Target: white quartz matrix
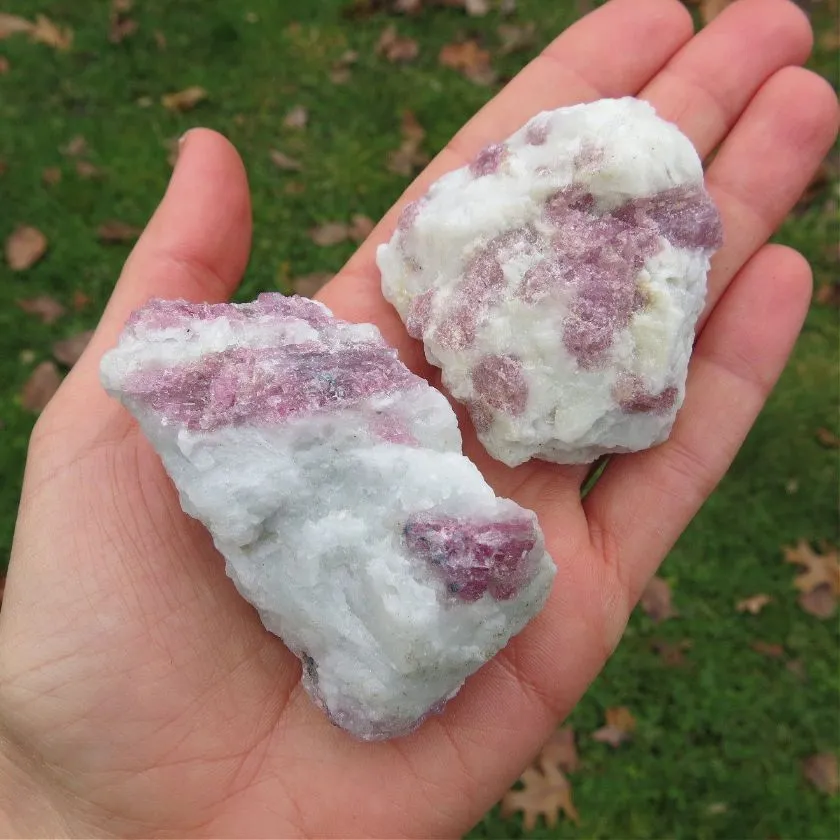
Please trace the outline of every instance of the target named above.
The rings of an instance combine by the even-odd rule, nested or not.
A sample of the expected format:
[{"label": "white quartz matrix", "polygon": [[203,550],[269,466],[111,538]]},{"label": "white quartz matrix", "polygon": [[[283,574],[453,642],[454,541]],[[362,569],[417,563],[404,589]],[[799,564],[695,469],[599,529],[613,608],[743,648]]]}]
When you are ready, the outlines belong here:
[{"label": "white quartz matrix", "polygon": [[373,325],[339,322],[323,304],[269,293],[245,305],[153,301],[130,318],[117,347],[102,358],[103,386],[135,415],[178,489],[183,509],[207,526],[239,592],[256,607],[267,629],[279,635],[303,663],[303,685],[334,722],[362,739],[386,738],[409,732],[456,693],[466,677],[502,648],[543,606],[555,571],[534,514],[495,496],[473,464],[461,455],[461,441],[454,413],[444,397],[406,369]]},{"label": "white quartz matrix", "polygon": [[467,166],[441,177],[422,198],[406,206],[391,241],[377,250],[384,296],[395,306],[413,337],[423,340],[428,360],[442,369],[444,384],[455,398],[466,404],[480,439],[491,455],[512,466],[534,457],[562,463],[589,462],[606,453],[640,450],[666,440],[682,400],[696,322],[703,305],[710,257],[722,240],[719,214],[704,187],[702,165],[689,139],[642,101],[624,97],[540,113],[505,142],[487,147]]}]

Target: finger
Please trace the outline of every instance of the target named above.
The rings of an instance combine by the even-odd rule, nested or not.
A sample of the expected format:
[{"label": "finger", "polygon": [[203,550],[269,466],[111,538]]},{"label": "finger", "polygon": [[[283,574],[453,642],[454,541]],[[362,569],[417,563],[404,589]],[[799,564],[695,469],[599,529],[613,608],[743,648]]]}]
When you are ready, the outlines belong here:
[{"label": "finger", "polygon": [[[381,295],[379,273],[375,264],[375,248],[390,237],[402,206],[426,190],[431,183],[446,172],[463,165],[486,144],[505,137],[539,111],[604,97],[637,93],[692,34],[691,20],[684,7],[674,0],[613,0],[566,30],[458,133],[402,196],[339,275],[317,295],[342,319],[377,323],[388,342],[398,348],[404,360],[419,373],[429,374],[420,345],[409,339],[397,314]],[[644,49],[627,49],[627,44],[646,44]]]},{"label": "finger", "polygon": [[[687,396],[669,441],[657,448],[615,459],[584,503],[593,546],[602,552],[617,587],[627,593],[632,605],[648,579],[727,470],[783,368],[805,316],[810,298],[811,270],[801,254],[781,246],[766,246],[744,267],[715,310],[699,339],[689,369]],[[618,635],[627,616],[618,616],[614,630]]]},{"label": "finger", "polygon": [[811,50],[813,38],[810,25],[804,13],[788,0],[741,0],[730,6],[676,54],[640,95],[652,104],[663,118],[677,124],[692,141],[701,157],[708,155],[724,138],[763,83],[779,69],[804,62]]},{"label": "finger", "polygon": [[836,93],[825,80],[805,69],[789,67],[775,74],[761,89],[723,145],[707,173],[708,187],[721,213],[724,229],[724,244],[713,260],[705,311],[700,323],[700,329],[739,268],[767,241],[806,187],[836,138],[838,127],[838,107]]},{"label": "finger", "polygon": [[251,235],[251,211],[248,185],[244,167],[236,150],[225,138],[213,131],[197,129],[187,133],[182,142],[177,163],[165,195],[125,265],[101,320],[88,355],[91,364],[97,364],[102,350],[112,345],[130,313],[152,297],[179,298],[201,301],[223,301],[235,290],[247,265]]}]

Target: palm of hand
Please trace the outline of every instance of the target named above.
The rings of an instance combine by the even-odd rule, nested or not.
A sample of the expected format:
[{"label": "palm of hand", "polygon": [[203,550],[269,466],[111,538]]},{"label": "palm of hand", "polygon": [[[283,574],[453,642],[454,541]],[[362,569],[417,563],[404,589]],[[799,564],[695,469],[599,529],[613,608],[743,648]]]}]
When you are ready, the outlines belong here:
[{"label": "palm of hand", "polygon": [[[556,42],[465,128],[402,199],[400,205],[490,141],[504,137],[536,111],[603,95],[639,94],[680,125],[704,155],[723,142],[707,180],[723,214],[727,241],[710,277],[710,298],[689,377],[688,396],[671,441],[657,450],[616,459],[583,505],[578,492],[586,470],[533,463],[512,470],[490,460],[467,434],[466,448],[496,490],[537,511],[559,574],[549,606],[506,650],[471,680],[445,713],[405,740],[361,745],[331,726],[299,689],[299,664],[236,594],[204,529],[184,516],[161,465],[133,421],[98,388],[97,363],[131,310],[151,296],[223,299],[236,287],[247,260],[251,227],[247,183],[235,152],[218,135],[195,131],[185,144],[168,193],[124,270],[93,343],[40,420],[33,439],[0,631],[0,720],[10,801],[3,803],[17,833],[76,832],[151,835],[453,835],[465,830],[502,794],[562,715],[567,713],[608,657],[644,584],[730,462],[788,356],[807,305],[809,273],[801,257],[786,249],[762,245],[809,179],[837,130],[835,98],[820,79],[792,66],[804,60],[809,44],[807,25],[792,5],[749,0],[732,8],[692,41],[685,12],[671,0],[618,0],[585,19]],[[399,204],[321,297],[342,318],[376,322],[416,372],[434,376],[379,293],[372,251],[392,230]],[[641,54],[622,49],[627,42],[649,45]],[[35,795],[41,809],[34,817],[25,804]]]}]

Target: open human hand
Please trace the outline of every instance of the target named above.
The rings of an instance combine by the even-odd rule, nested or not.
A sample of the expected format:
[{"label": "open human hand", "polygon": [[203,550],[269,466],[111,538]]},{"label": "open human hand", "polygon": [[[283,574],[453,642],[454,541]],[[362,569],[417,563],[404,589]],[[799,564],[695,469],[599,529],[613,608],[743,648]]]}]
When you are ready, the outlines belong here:
[{"label": "open human hand", "polygon": [[689,16],[677,0],[614,0],[564,33],[461,131],[414,184],[320,297],[341,319],[375,322],[414,371],[437,379],[381,293],[373,254],[394,228],[399,209],[444,172],[462,165],[483,146],[506,136],[538,111],[608,96],[640,95],[688,135],[704,158],[717,151],[707,168],[707,184],[722,213],[726,243],[715,258],[683,407],[669,442],[655,450],[613,458],[592,492],[580,502],[586,469],[533,462],[511,469],[489,459],[459,412],[467,450],[498,493],[536,511],[559,570],[548,606],[505,650],[468,681],[459,696],[412,735],[391,742],[361,743],[331,725],[299,687],[299,663],[235,591],[205,529],[185,515],[159,460],[128,414],[99,387],[98,365],[131,311],[153,296],[218,301],[235,291],[248,261],[251,228],[248,186],[240,159],[225,139],[207,130],[189,132],[165,197],[125,266],[93,341],[40,419],[33,435],[0,625],[0,829],[13,836],[457,836],[500,797],[606,662],[644,585],[731,462],[786,361],[808,306],[811,274],[801,255],[765,242],[802,191],[837,134],[837,101],[826,82],[799,67],[809,52],[811,34],[803,14],[784,0],[740,0],[693,39]]}]

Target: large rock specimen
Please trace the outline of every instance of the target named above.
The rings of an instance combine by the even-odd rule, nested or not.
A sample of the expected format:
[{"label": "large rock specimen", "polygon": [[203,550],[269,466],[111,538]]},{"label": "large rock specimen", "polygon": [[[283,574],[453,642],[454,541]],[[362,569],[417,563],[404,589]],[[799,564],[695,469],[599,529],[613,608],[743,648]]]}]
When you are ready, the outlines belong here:
[{"label": "large rock specimen", "polygon": [[605,453],[635,451],[663,441],[669,433],[682,400],[696,321],[703,306],[710,256],[722,241],[719,214],[704,187],[702,165],[690,141],[644,102],[626,97],[540,113],[505,142],[485,148],[470,164],[437,180],[423,197],[405,207],[391,241],[378,249],[384,296],[397,308],[411,336],[423,340],[428,361],[442,368],[443,382],[454,397],[467,405],[479,438],[492,456],[512,466],[535,457],[562,463],[590,462]]},{"label": "large rock specimen", "polygon": [[405,734],[457,692],[465,678],[505,645],[544,604],[555,571],[534,514],[495,496],[472,463],[462,456],[455,415],[444,397],[406,369],[373,326],[339,322],[323,304],[268,293],[245,305],[153,301],[130,318],[117,347],[102,358],[103,386],[135,415],[179,490],[183,509],[207,526],[240,593],[257,608],[266,627],[281,637],[302,661],[304,687],[335,723],[366,740]]}]

